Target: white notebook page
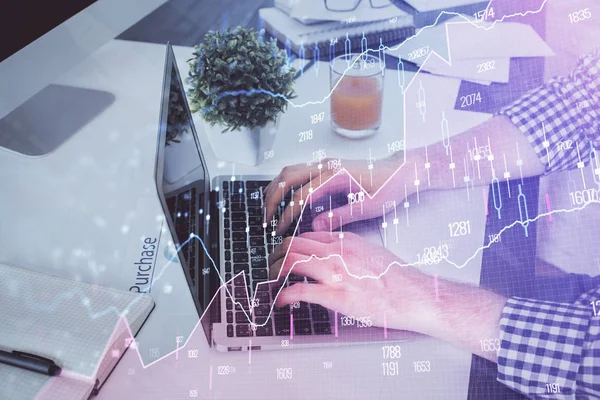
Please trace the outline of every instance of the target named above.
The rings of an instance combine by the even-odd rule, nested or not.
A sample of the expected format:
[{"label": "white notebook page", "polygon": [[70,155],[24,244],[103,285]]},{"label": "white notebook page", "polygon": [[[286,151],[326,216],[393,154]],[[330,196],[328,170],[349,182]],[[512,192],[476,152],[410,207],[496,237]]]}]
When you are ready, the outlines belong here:
[{"label": "white notebook page", "polygon": [[[83,381],[94,382],[98,376],[104,377],[109,371],[97,371],[102,360],[111,356],[110,349],[117,337],[123,338],[123,323],[119,324],[120,314],[127,309],[126,318],[135,334],[153,307],[152,299],[148,296],[105,288],[37,273],[17,268],[0,265],[0,313],[2,320],[0,327],[0,349],[7,351],[17,350],[31,353],[54,360],[63,370],[63,375],[77,377]],[[48,381],[48,377],[37,374],[31,379],[19,379],[25,385],[19,390],[27,391]],[[3,366],[0,370],[0,380],[3,380],[7,369],[17,370],[16,374],[24,374],[29,372],[11,367]],[[111,369],[117,360],[102,363]],[[9,375],[14,377],[15,370]],[[0,397],[4,398],[0,389]]]}]

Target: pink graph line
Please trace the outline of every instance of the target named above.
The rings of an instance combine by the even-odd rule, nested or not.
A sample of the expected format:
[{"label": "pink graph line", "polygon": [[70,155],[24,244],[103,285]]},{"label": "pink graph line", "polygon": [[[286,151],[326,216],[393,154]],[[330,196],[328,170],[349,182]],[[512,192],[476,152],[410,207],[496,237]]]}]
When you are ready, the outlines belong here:
[{"label": "pink graph line", "polygon": [[384,337],[386,340],[388,336],[387,333],[387,322],[386,313],[384,313],[384,323],[383,321],[384,327]]},{"label": "pink graph line", "polygon": [[[129,348],[136,352],[141,365],[145,368],[142,358],[130,326],[125,316],[121,315],[118,319],[114,327],[110,337],[106,344],[104,349],[101,354],[101,360],[114,354],[119,355],[119,356]],[[94,382],[102,363],[98,362],[90,376],[85,375],[65,369],[61,372],[61,376],[88,382]],[[46,394],[43,393],[51,388],[51,385],[47,385],[45,391],[41,391],[37,398],[40,399],[44,399]],[[164,357],[154,361],[154,362],[158,361]]]},{"label": "pink graph line", "polygon": [[[133,341],[130,347],[136,354],[142,368],[146,369],[176,353],[179,349],[174,350],[147,364],[144,363],[140,352],[133,338],[134,336],[126,319],[122,315],[119,321],[124,323],[128,337]],[[367,196],[370,200],[374,199],[395,177],[402,169],[404,162],[388,178],[372,195],[367,191],[363,189]],[[335,179],[339,179],[342,175],[346,174],[361,190],[363,187],[348,171],[343,168],[329,178],[314,191],[319,189],[327,183]],[[185,348],[190,340],[201,325],[201,321],[205,316],[206,311],[200,317],[190,334],[188,338],[181,348]],[[506,15],[500,20],[493,21],[494,23],[503,21],[506,17],[521,16],[529,14],[534,14],[541,11],[547,0],[544,0],[538,11],[528,11],[524,14]],[[488,215],[487,198],[485,194],[485,189],[482,189],[484,200],[486,216]],[[290,338],[293,339],[293,316],[290,314]],[[82,376],[71,372],[73,376],[77,375],[79,379],[92,379],[88,376]],[[337,338],[338,328],[337,313],[336,311],[335,332]],[[406,87],[405,92],[412,84],[416,79],[416,74]],[[112,342],[112,336],[103,354],[105,355]],[[212,390],[212,365],[210,371],[210,387]],[[280,276],[276,279],[260,283],[268,284],[276,281]],[[208,309],[217,296],[215,295],[209,304]],[[92,376],[95,376],[100,365],[98,365]],[[113,332],[113,336],[117,334],[117,327]],[[69,374],[71,371],[63,371],[63,374]],[[283,261],[287,260],[287,252]],[[292,237],[297,235],[295,230]],[[435,53],[431,51],[430,56]],[[301,214],[305,211],[303,207]],[[404,121],[405,127],[406,130],[406,121]],[[313,196],[308,196],[311,200]],[[241,271],[239,275],[244,275]],[[224,284],[220,289],[226,285]],[[450,64],[447,60],[446,63]]]},{"label": "pink graph line", "polygon": [[487,218],[488,214],[488,195],[487,197],[485,188],[482,188],[483,199],[484,203],[485,215]]},{"label": "pink graph line", "polygon": [[549,214],[548,217],[550,222],[552,222],[553,219],[551,211],[551,207],[550,198],[548,193],[546,193],[545,196],[547,208]]},{"label": "pink graph line", "polygon": [[251,365],[252,357],[252,341],[250,338],[249,343],[248,360],[248,364]]},{"label": "pink graph line", "polygon": [[334,315],[335,322],[334,327],[335,337],[338,337],[338,312],[336,311]]}]

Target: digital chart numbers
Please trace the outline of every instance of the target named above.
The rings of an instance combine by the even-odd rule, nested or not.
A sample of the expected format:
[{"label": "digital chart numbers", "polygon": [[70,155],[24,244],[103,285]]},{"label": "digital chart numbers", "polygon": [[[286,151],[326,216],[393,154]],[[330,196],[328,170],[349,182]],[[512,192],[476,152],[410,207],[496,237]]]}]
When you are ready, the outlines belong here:
[{"label": "digital chart numbers", "polygon": [[284,367],[282,368],[277,368],[276,371],[276,376],[277,380],[291,380],[293,376],[292,368],[290,367]]},{"label": "digital chart numbers", "polygon": [[[224,225],[226,245],[234,255],[227,253],[222,287],[230,288],[226,304],[227,340],[236,341],[227,354],[213,352],[208,358],[201,348],[186,348],[182,337],[177,337],[178,360],[204,368],[206,388],[189,384],[178,395],[193,398],[215,398],[239,382],[257,384],[269,399],[271,386],[282,391],[279,397],[304,398],[298,388],[328,384],[326,394],[348,394],[331,385],[349,386],[347,381],[368,376],[386,385],[381,394],[397,389],[398,398],[444,397],[420,384],[462,389],[437,349],[444,337],[397,341],[395,334],[420,328],[420,322],[407,327],[400,321],[405,303],[413,307],[412,298],[379,298],[369,284],[391,292],[408,292],[424,304],[422,319],[444,318],[440,307],[432,317],[426,308],[453,303],[448,298],[449,281],[462,279],[472,266],[479,278],[492,252],[512,245],[518,236],[524,252],[537,238],[528,235],[551,232],[559,237],[561,218],[582,218],[576,212],[600,204],[600,159],[593,143],[586,150],[573,136],[551,141],[557,134],[554,121],[531,117],[543,134],[536,143],[548,160],[568,154],[580,161],[559,194],[537,186],[536,199],[530,193],[526,142],[512,140],[509,146],[492,136],[492,124],[466,138],[457,136],[469,130],[458,119],[473,117],[473,126],[479,127],[496,117],[486,107],[500,105],[493,89],[514,83],[512,65],[525,56],[501,57],[488,50],[468,63],[458,57],[442,57],[440,47],[426,35],[402,53],[402,43],[393,48],[364,34],[356,40],[362,50],[338,81],[324,74],[336,56],[349,56],[354,45],[346,33],[321,43],[302,43],[299,51],[286,40],[287,68],[295,61],[309,61],[296,78],[311,91],[309,77],[327,87],[313,88],[318,97],[307,97],[298,86],[296,94],[284,97],[294,121],[277,140],[289,140],[283,149],[260,151],[270,176],[283,169],[280,178],[264,187],[241,185],[247,171],[239,172],[237,164],[220,162],[217,168],[238,174],[227,199],[216,204],[233,220]],[[397,100],[392,112],[405,113],[372,135],[350,139],[334,133],[333,127],[345,118],[359,127],[370,114],[389,112],[380,104],[372,107],[373,98],[382,103],[382,85],[387,99]],[[496,364],[511,344],[494,330],[475,333],[475,326],[467,326],[471,347],[464,349],[464,343],[446,343],[464,352],[469,362],[473,353]],[[460,23],[471,23],[482,36],[503,21],[517,23],[544,9],[545,0],[538,9],[502,16],[498,5],[465,14],[446,12]],[[356,0],[356,10],[338,10],[345,1],[319,0],[345,29],[359,32],[372,21],[363,21],[358,11],[363,7],[377,14],[388,5],[386,0]],[[375,254],[361,254],[355,265],[350,257],[364,248],[349,240],[363,221],[374,222],[382,245]],[[556,19],[571,30],[597,23],[596,9],[578,4],[562,10]],[[405,279],[391,289],[385,277],[402,269],[425,275],[423,290],[408,291]],[[572,389],[557,378],[534,383],[536,396],[563,398]],[[455,58],[469,78],[446,75],[427,64],[436,56],[452,67]],[[447,106],[438,104],[442,94],[429,77],[457,84]],[[594,318],[600,318],[600,300],[586,299],[580,306]],[[428,212],[434,195],[450,189],[439,213]],[[578,98],[572,105],[574,114],[596,106],[592,99]],[[280,289],[273,278],[273,264],[285,271],[286,286]],[[336,98],[335,83],[346,78],[352,85],[337,87],[351,92],[351,96]],[[164,355],[156,346],[142,353],[158,365]],[[403,22],[400,15],[379,19],[379,26],[394,27]],[[420,28],[407,42],[443,22]],[[241,388],[240,397],[255,398],[255,392]],[[358,366],[352,373],[346,360],[354,357]],[[210,266],[202,266],[201,273],[212,277]],[[407,384],[421,389],[404,394]],[[594,170],[593,178],[583,177],[583,171]],[[182,363],[176,366],[183,374],[188,366]],[[333,98],[344,104],[335,110]],[[401,168],[388,161],[402,160]],[[264,354],[272,348],[281,355]],[[450,389],[447,398],[459,398]],[[291,7],[305,0],[290,0]],[[467,367],[460,375],[474,374]],[[449,34],[445,46],[452,51]],[[374,343],[364,343],[379,333]],[[308,299],[289,298],[305,294]],[[356,346],[346,346],[349,337]]]},{"label": "digital chart numbers", "polygon": [[576,23],[587,20],[592,18],[592,14],[589,8],[586,8],[569,14],[569,19],[571,23]]},{"label": "digital chart numbers", "polygon": [[395,360],[400,359],[402,355],[401,348],[398,344],[397,346],[385,346],[381,347],[382,354],[383,360],[391,360],[389,361],[385,361],[381,363],[382,370],[383,376],[389,377],[392,376],[398,376],[400,372],[399,363],[398,361],[392,361]]},{"label": "digital chart numbers", "polygon": [[[395,345],[391,346],[381,346],[382,357],[384,361],[381,364],[382,373],[384,377],[390,377],[399,376],[401,373],[401,367],[400,360],[402,356],[401,345]],[[432,368],[431,361],[427,360],[417,360],[412,363],[413,373],[422,373],[431,372]]]}]

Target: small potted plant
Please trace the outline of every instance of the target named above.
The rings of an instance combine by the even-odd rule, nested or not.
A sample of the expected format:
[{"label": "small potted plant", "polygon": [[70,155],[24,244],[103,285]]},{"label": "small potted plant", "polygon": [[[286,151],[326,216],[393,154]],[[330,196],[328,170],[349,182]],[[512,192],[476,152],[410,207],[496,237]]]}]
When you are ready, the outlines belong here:
[{"label": "small potted plant", "polygon": [[280,113],[286,109],[288,100],[294,98],[293,80],[296,71],[288,65],[285,51],[278,48],[275,38],[265,39],[264,30],[258,31],[238,27],[224,32],[210,31],[205,35],[204,42],[195,47],[194,56],[189,62],[190,70],[188,96],[192,112],[198,112],[203,120],[215,153],[221,159],[255,165],[263,160],[266,152],[272,149],[278,124]]}]

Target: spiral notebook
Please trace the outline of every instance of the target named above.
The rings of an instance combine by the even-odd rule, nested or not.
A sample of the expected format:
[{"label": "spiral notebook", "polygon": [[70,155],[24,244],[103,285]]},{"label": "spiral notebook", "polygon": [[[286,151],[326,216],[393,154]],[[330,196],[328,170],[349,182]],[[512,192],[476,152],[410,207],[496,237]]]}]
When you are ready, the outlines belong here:
[{"label": "spiral notebook", "polygon": [[30,271],[0,264],[0,349],[6,351],[18,350],[51,359],[62,368],[61,375],[53,377],[0,363],[0,398],[20,400],[73,399],[85,399],[98,392],[127,348],[133,343],[132,338],[140,329],[154,307],[154,303],[150,296],[107,288]]},{"label": "spiral notebook", "polygon": [[259,16],[267,32],[284,45],[288,42],[293,52],[303,58],[310,59],[315,57],[315,48],[318,48],[318,55],[322,61],[327,60],[330,50],[334,49],[335,54],[343,54],[345,50],[345,41],[349,38],[351,51],[360,51],[363,34],[367,42],[367,47],[371,49],[378,49],[380,42],[387,45],[398,43],[415,34],[415,29],[412,16],[408,14],[389,20],[384,20],[368,22],[355,22],[351,23],[332,21],[306,25],[293,18],[289,17],[286,13],[276,8],[264,8],[259,10]]}]

